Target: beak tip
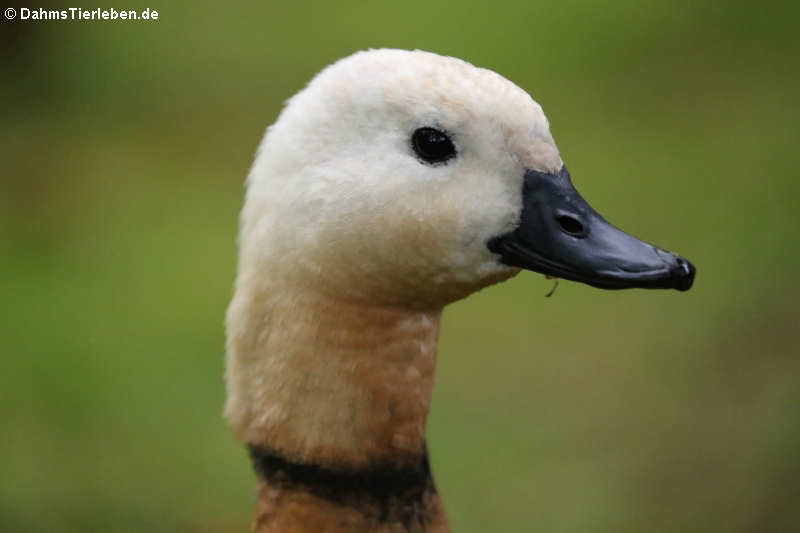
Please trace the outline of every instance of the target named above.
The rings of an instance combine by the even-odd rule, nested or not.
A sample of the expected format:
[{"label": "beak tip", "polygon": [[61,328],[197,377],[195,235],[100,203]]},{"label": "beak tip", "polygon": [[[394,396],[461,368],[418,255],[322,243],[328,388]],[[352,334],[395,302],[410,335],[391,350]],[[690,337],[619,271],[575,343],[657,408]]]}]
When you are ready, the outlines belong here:
[{"label": "beak tip", "polygon": [[684,258],[679,256],[676,256],[677,265],[672,269],[674,284],[674,288],[680,291],[687,291],[692,287],[696,273],[696,269],[693,264]]}]

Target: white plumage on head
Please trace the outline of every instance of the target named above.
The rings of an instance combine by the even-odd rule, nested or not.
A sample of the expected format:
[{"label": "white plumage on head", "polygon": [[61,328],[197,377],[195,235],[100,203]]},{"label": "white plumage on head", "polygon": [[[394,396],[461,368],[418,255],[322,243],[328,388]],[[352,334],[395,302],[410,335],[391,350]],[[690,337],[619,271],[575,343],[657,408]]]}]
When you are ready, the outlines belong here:
[{"label": "white plumage on head", "polygon": [[[496,73],[457,59],[420,51],[382,49],[356,53],[322,70],[303,91],[291,98],[275,124],[268,129],[249,176],[246,205],[242,215],[241,266],[288,276],[317,277],[331,289],[393,304],[442,305],[513,272],[485,247],[487,239],[514,228],[521,210],[521,186],[525,168],[554,171],[563,166],[541,107],[523,90]],[[419,127],[433,127],[450,135],[458,155],[443,164],[425,164],[415,154],[409,138]]]}]

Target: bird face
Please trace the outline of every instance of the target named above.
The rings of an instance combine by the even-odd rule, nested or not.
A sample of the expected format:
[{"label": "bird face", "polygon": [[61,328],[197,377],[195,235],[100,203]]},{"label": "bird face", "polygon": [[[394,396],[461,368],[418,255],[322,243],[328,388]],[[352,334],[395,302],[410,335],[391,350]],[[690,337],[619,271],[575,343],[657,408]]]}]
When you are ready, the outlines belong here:
[{"label": "bird face", "polygon": [[418,51],[379,50],[356,54],[325,69],[290,102],[265,137],[248,180],[248,196],[242,218],[242,258],[260,266],[263,273],[315,283],[342,296],[411,307],[439,307],[497,281],[511,277],[523,268],[610,288],[634,286],[678,286],[675,279],[689,277],[689,263],[616,230],[586,204],[571,184],[541,108],[526,92],[499,75],[458,60]]}]

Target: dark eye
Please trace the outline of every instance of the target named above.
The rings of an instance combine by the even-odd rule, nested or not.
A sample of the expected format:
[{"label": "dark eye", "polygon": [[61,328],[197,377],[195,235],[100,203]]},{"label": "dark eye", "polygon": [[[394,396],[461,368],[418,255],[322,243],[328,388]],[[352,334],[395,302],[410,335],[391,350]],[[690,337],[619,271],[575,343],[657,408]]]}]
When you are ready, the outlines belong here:
[{"label": "dark eye", "polygon": [[423,160],[429,163],[433,163],[444,162],[456,155],[456,151],[454,146],[448,135],[441,131],[430,127],[423,127],[414,131],[411,139],[413,148],[417,155]]}]

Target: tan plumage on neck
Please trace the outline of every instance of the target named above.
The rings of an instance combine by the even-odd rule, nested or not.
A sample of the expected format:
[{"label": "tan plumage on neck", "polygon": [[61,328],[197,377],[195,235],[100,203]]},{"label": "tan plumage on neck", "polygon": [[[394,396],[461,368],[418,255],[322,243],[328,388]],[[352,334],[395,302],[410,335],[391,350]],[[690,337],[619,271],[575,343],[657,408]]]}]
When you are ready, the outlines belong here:
[{"label": "tan plumage on neck", "polygon": [[293,460],[357,468],[380,462],[403,462],[406,457],[416,457],[423,450],[426,419],[433,387],[440,311],[413,311],[334,300],[328,295],[304,293],[272,287],[263,293],[238,293],[229,309],[228,368],[228,402],[226,413],[239,437],[248,444],[264,445],[284,453]]},{"label": "tan plumage on neck", "polygon": [[[401,468],[414,464],[425,452],[425,428],[433,387],[440,311],[414,311],[332,300],[328,295],[303,293],[275,288],[264,292],[238,292],[228,311],[228,403],[225,411],[240,439],[252,446],[267,448],[296,463],[317,465],[337,471],[357,471],[379,465]],[[388,511],[367,498],[342,505],[303,489],[289,488],[261,479],[255,526],[255,532],[312,531],[316,532],[449,531],[448,525],[438,493],[427,490],[410,511],[406,502],[397,500]],[[394,514],[394,520],[380,520],[389,512]],[[401,516],[413,516],[403,523]]]}]

